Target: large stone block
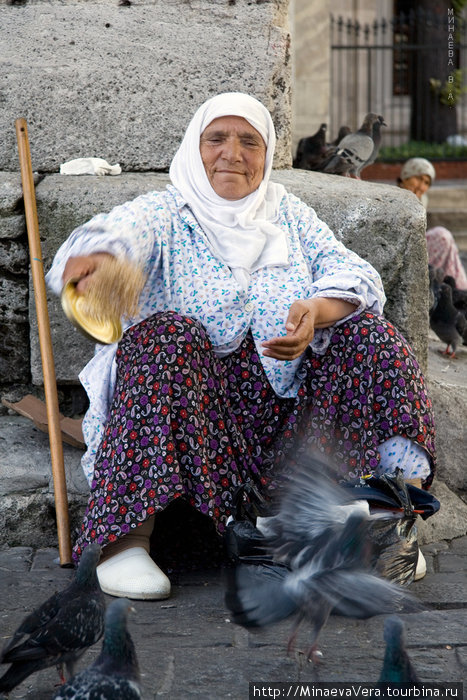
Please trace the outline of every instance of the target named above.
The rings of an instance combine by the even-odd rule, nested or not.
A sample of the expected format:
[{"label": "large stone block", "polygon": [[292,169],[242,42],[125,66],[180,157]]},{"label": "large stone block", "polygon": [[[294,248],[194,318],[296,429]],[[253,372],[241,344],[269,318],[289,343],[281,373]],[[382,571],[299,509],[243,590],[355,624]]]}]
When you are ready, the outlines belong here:
[{"label": "large stone block", "polygon": [[[273,179],[283,184],[316,209],[317,213],[346,245],[371,262],[381,274],[388,298],[385,313],[401,330],[412,344],[422,365],[426,365],[428,319],[427,264],[424,234],[425,216],[424,209],[415,202],[413,196],[395,187],[296,170],[274,171]],[[37,187],[37,201],[45,269],[49,267],[56,250],[74,228],[98,212],[110,210],[114,206],[152,189],[163,189],[169,180],[167,174],[143,174],[133,173],[115,177],[73,176],[49,175]],[[79,371],[92,354],[93,345],[79,334],[65,318],[57,299],[50,298],[50,312],[58,382],[75,382]],[[32,329],[31,336],[33,381],[38,384],[43,383],[34,311],[31,309]]]},{"label": "large stone block", "polygon": [[467,433],[466,429],[467,401],[466,385],[452,384],[434,377],[430,375],[429,387],[432,398],[436,421],[436,443],[438,459],[438,475],[452,489],[463,492],[467,502],[467,482],[466,461]]},{"label": "large stone block", "polygon": [[0,387],[10,387],[14,383],[27,384],[30,380],[29,325],[27,321],[20,322],[16,322],[13,326],[0,319],[0,337],[2,340],[0,347]]},{"label": "large stone block", "polygon": [[13,215],[15,216],[1,217],[0,215],[0,239],[18,239],[24,234],[26,229],[25,218],[23,215]]},{"label": "large stone block", "polygon": [[224,91],[243,91],[258,97],[272,111],[278,134],[276,167],[287,167],[291,161],[291,92],[290,39],[288,31],[288,0],[197,0],[139,1],[125,7],[116,0],[52,0],[46,1],[23,3],[0,3],[0,55],[2,59],[2,94],[0,102],[0,170],[16,170],[18,161],[14,122],[19,116],[27,119],[34,168],[44,172],[57,171],[61,162],[77,157],[96,156],[121,165],[125,171],[167,169],[193,111],[208,97]]},{"label": "large stone block", "polygon": [[6,273],[19,274],[25,270],[28,259],[27,251],[24,245],[17,241],[11,240],[0,240],[0,274]]},{"label": "large stone block", "polygon": [[[22,198],[22,191],[21,178],[19,173],[0,172],[0,218],[6,217],[10,217],[18,213],[18,208],[20,207]],[[2,127],[3,137],[7,138],[7,130]],[[17,155],[16,156],[15,169],[19,170]],[[2,8],[0,6],[0,17]]]},{"label": "large stone block", "polygon": [[431,493],[440,501],[441,506],[439,512],[424,521],[418,518],[417,522],[417,526],[419,534],[419,543],[423,545],[439,541],[445,539],[450,540],[459,537],[464,537],[467,533],[467,504],[448,488],[444,482],[436,479],[431,489]]},{"label": "large stone block", "polygon": [[0,273],[0,336],[2,340],[0,344],[0,386],[10,385],[18,382],[27,383],[30,379],[30,354],[29,341],[28,296],[27,278],[14,275],[4,276],[4,273]]},{"label": "large stone block", "polygon": [[22,280],[15,276],[8,277],[2,276],[0,279],[0,319],[12,324],[19,322],[28,322],[28,291],[26,274]]}]

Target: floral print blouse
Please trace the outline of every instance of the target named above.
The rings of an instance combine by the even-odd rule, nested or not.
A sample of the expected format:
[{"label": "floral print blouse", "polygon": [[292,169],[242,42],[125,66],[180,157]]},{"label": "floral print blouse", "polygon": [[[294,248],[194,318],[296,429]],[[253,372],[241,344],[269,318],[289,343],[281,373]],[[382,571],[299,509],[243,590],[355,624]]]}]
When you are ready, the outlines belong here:
[{"label": "floral print blouse", "polygon": [[[318,219],[315,211],[292,194],[284,195],[277,224],[287,229],[288,265],[264,267],[251,274],[248,289],[239,285],[228,266],[216,257],[196,219],[176,188],[169,184],[164,191],[147,193],[115,208],[108,214],[100,214],[76,229],[58,251],[46,279],[49,286],[58,295],[63,287],[62,274],[68,257],[103,252],[129,258],[144,269],[147,279],[140,301],[140,316],[125,323],[127,328],[158,311],[171,310],[196,319],[207,329],[215,352],[222,356],[236,349],[250,329],[270,384],[279,397],[295,397],[301,384],[301,358],[291,361],[279,361],[262,355],[261,341],[285,334],[285,322],[293,300],[318,296],[340,298],[357,304],[353,314],[366,309],[378,314],[382,312],[385,298],[380,276],[372,266],[338,241],[325,223]],[[96,353],[78,377],[89,395],[90,406],[83,422],[83,432],[87,447],[82,463],[88,482],[92,478],[94,458],[108,414],[115,383],[115,356],[117,344],[96,347]],[[320,355],[326,351],[333,328],[317,329],[310,348]]]}]

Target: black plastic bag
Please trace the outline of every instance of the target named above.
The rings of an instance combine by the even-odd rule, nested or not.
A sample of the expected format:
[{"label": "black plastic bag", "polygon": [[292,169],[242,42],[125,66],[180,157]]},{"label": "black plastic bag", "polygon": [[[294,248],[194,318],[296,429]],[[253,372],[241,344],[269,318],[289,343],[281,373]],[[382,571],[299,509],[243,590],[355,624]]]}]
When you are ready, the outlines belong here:
[{"label": "black plastic bag", "polygon": [[[380,477],[371,477],[360,480],[359,484],[351,483],[344,485],[352,491],[352,497],[368,500],[371,514],[382,516],[373,520],[370,532],[374,549],[374,565],[377,572],[383,577],[402,585],[408,585],[413,581],[418,558],[418,532],[416,522],[417,514],[425,520],[440,509],[440,502],[429,493],[405,482],[401,470],[397,469],[393,475],[385,474]],[[384,510],[392,512],[386,518]]]},{"label": "black plastic bag", "polygon": [[[342,486],[347,489],[352,500],[367,500],[372,514],[381,516],[373,519],[370,531],[373,548],[373,566],[381,576],[402,585],[408,585],[413,581],[418,557],[418,534],[416,522],[417,515],[425,519],[437,512],[440,506],[439,501],[429,493],[405,482],[401,470],[397,469],[394,475],[386,474],[380,477],[368,477],[355,482],[345,482]],[[226,527],[225,538],[226,550],[231,562],[240,563],[276,565],[267,550],[268,540],[256,526],[257,516],[265,517],[273,515],[270,503],[264,499],[256,488],[250,481],[237,488],[233,497],[234,517]],[[385,518],[385,510],[389,512]]]},{"label": "black plastic bag", "polygon": [[272,564],[272,557],[266,553],[265,546],[267,542],[265,537],[256,526],[256,517],[264,517],[269,515],[270,504],[259,492],[255,485],[249,481],[238,487],[235,491],[232,499],[234,510],[233,519],[226,525],[225,536],[225,543],[227,554],[230,560],[236,563],[264,563]]}]

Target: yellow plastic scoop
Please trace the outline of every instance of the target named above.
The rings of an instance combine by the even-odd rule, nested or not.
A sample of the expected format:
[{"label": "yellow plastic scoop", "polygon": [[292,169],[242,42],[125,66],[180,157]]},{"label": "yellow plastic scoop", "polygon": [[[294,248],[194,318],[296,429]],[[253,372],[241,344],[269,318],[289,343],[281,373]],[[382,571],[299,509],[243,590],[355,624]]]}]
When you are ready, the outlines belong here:
[{"label": "yellow plastic scoop", "polygon": [[63,288],[61,295],[61,303],[65,314],[71,322],[76,327],[90,340],[103,344],[111,344],[117,342],[121,339],[123,331],[121,322],[119,318],[100,317],[96,314],[89,313],[89,305],[85,295],[78,294],[76,288],[77,280],[69,280]]}]

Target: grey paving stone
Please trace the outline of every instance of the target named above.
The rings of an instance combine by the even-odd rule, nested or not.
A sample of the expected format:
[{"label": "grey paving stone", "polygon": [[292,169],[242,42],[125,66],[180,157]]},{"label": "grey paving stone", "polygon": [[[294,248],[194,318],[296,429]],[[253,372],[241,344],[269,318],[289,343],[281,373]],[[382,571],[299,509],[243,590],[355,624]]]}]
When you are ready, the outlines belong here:
[{"label": "grey paving stone", "polygon": [[[63,571],[58,562],[59,560],[59,551],[55,548],[43,548],[45,549],[40,549],[35,552],[31,567],[31,571],[42,571],[44,570],[51,571],[55,574]],[[69,578],[69,574],[65,570],[64,575]]]},{"label": "grey paving stone", "polygon": [[[249,682],[274,682],[317,681],[374,682],[378,677],[384,655],[383,631],[384,615],[367,620],[355,620],[332,615],[319,638],[323,657],[318,668],[305,661],[303,652],[310,643],[310,627],[303,623],[298,635],[295,654],[287,656],[286,648],[293,621],[289,619],[256,632],[244,629],[230,622],[230,614],[224,603],[223,571],[212,570],[173,576],[173,595],[166,601],[134,601],[135,613],[130,616],[129,629],[136,646],[142,677],[143,697],[147,700],[158,698],[184,699],[189,697],[247,699]],[[408,652],[422,680],[426,682],[451,682],[463,680],[467,655],[467,588],[465,572],[433,573],[429,571],[425,579],[412,585],[411,592],[425,602],[429,608],[421,612],[404,615]],[[0,551],[0,564],[11,562],[15,564],[0,577],[0,634],[4,641],[15,630],[22,618],[55,590],[63,588],[75,573],[54,564],[58,552],[51,547],[32,552],[30,547]],[[10,694],[11,699],[50,700],[57,678],[55,669],[51,668],[35,675]],[[79,670],[91,664],[101,649],[99,643],[87,651],[79,664]],[[439,568],[438,558],[459,556],[440,546],[439,553],[432,555],[437,572]],[[23,562],[23,569],[18,569],[18,562]]]},{"label": "grey paving stone", "polygon": [[444,553],[440,553],[438,557],[438,569],[440,573],[449,572],[467,571],[467,556],[460,554]]},{"label": "grey paving stone", "polygon": [[451,541],[450,545],[450,549],[457,554],[463,554],[467,555],[467,537],[464,536]]},{"label": "grey paving stone", "polygon": [[418,597],[426,604],[434,607],[439,606],[455,608],[455,607],[462,608],[467,598],[467,575],[463,572],[435,573],[430,575],[412,585],[413,592]]},{"label": "grey paving stone", "polygon": [[430,555],[435,555],[442,551],[446,551],[450,549],[449,543],[443,540],[444,541],[435,542],[425,545],[421,548],[425,556]]},{"label": "grey paving stone", "polygon": [[27,571],[29,570],[34,553],[32,548],[28,547],[16,547],[14,548],[9,548],[0,550],[0,571],[2,572],[9,571],[7,572],[16,571]]}]

